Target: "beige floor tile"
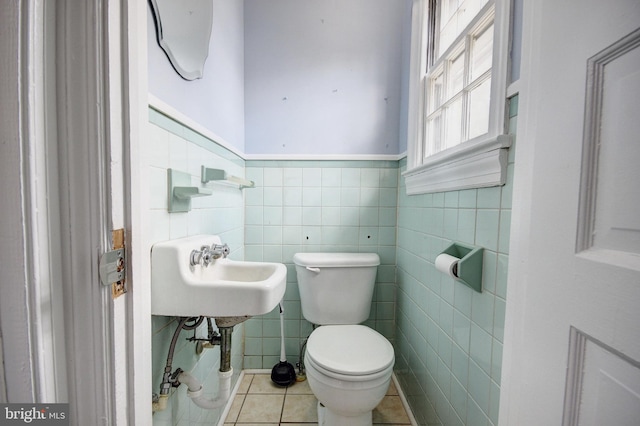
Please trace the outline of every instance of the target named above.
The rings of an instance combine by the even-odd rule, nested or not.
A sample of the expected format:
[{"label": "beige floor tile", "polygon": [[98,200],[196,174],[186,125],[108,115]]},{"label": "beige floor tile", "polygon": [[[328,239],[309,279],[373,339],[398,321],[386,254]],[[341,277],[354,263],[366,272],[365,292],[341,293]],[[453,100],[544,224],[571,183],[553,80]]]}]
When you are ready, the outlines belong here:
[{"label": "beige floor tile", "polygon": [[395,385],[395,382],[392,380],[388,389],[386,395],[399,395],[398,391]]},{"label": "beige floor tile", "polygon": [[283,394],[286,392],[286,388],[275,385],[271,380],[270,375],[266,374],[258,374],[254,376],[254,377],[249,388],[249,394]]},{"label": "beige floor tile", "polygon": [[[317,424],[317,401],[308,385],[308,381],[298,382],[287,388],[279,387],[271,382],[269,374],[247,374],[243,378],[226,419],[225,426],[307,426]],[[373,426],[402,426],[409,425],[410,421],[399,396],[398,390],[392,381],[385,397],[373,413]]]},{"label": "beige floor tile", "polygon": [[[236,425],[247,426],[279,426],[279,424],[277,423],[270,424],[262,423],[236,423]],[[287,426],[289,426],[288,424]]]},{"label": "beige floor tile", "polygon": [[284,395],[252,394],[248,394],[240,411],[238,418],[237,423],[278,423],[280,420],[284,399]]},{"label": "beige floor tile", "polygon": [[227,422],[236,422],[238,417],[244,401],[246,395],[242,394],[237,394],[234,399],[225,420]]},{"label": "beige floor tile", "polygon": [[292,385],[287,388],[286,387],[286,391],[287,395],[296,394],[305,394],[309,395],[313,394],[309,386],[309,384],[308,380],[307,380],[300,382],[296,382]]},{"label": "beige floor tile", "polygon": [[389,395],[391,396],[385,396],[383,400],[373,412],[373,423],[388,424],[410,424],[409,418],[407,415],[401,400],[399,396]]},{"label": "beige floor tile", "polygon": [[282,417],[282,422],[290,423],[291,422],[308,423],[313,422],[317,423],[318,419],[317,412],[317,400],[314,395],[304,395],[288,394],[285,399]]},{"label": "beige floor tile", "polygon": [[244,394],[248,393],[249,388],[252,381],[254,377],[254,374],[245,374],[238,388],[237,394]]}]

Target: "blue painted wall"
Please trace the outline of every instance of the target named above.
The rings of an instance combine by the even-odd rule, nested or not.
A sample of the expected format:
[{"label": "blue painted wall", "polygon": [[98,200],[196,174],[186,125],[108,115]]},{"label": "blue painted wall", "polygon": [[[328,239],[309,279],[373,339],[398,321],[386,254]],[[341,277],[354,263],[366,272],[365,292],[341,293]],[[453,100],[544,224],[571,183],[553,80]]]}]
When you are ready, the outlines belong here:
[{"label": "blue painted wall", "polygon": [[251,154],[399,154],[401,89],[403,65],[403,28],[411,21],[404,0],[353,0],[346,2],[307,0],[245,0],[245,87],[246,153]]},{"label": "blue painted wall", "polygon": [[406,150],[401,104],[406,87],[403,70],[408,60],[406,49],[410,19],[410,0],[354,0],[338,2],[330,0],[256,0],[232,1],[214,0],[214,20],[209,53],[202,80],[184,81],[174,70],[157,42],[154,23],[150,11],[148,18],[149,91],[153,95],[247,154],[340,154],[344,155],[397,154]]},{"label": "blue painted wall", "polygon": [[210,43],[209,55],[205,64],[203,78],[192,81],[183,80],[173,68],[166,55],[157,42],[156,29],[150,7],[148,9],[148,65],[149,93],[222,138],[228,143],[242,152],[244,151],[244,58],[243,1],[213,0],[213,25]]}]

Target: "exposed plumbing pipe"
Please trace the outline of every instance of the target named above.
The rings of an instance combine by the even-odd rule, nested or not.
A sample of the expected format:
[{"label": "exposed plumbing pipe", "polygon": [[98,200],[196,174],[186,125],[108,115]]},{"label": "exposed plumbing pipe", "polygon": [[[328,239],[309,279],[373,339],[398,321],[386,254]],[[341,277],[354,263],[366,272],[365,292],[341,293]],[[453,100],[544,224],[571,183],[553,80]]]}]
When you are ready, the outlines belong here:
[{"label": "exposed plumbing pipe", "polygon": [[157,399],[155,399],[156,395],[154,395],[154,399],[152,403],[152,410],[153,412],[162,411],[166,409],[168,405],[169,394],[162,394],[158,396],[157,395]]},{"label": "exposed plumbing pipe", "polygon": [[218,395],[214,398],[208,398],[203,395],[204,393],[203,387],[197,378],[186,372],[181,372],[178,377],[178,380],[182,383],[188,386],[187,395],[197,406],[206,409],[212,409],[219,408],[225,405],[230,396],[231,390],[231,378],[233,374],[233,369],[231,368],[227,371],[218,371],[219,384]]},{"label": "exposed plumbing pipe", "polygon": [[[183,383],[188,386],[187,394],[200,408],[211,409],[222,407],[230,397],[231,381],[233,371],[231,364],[231,345],[233,326],[219,326],[220,336],[220,368],[218,372],[219,380],[219,386],[218,395],[213,399],[204,397],[201,383],[195,377],[179,368],[172,375],[171,371],[174,352],[179,333],[182,329],[191,330],[199,326],[203,321],[204,317],[194,318],[186,318],[181,319],[172,339],[170,346],[162,382],[160,394],[152,403],[153,411],[161,411],[167,408],[170,388],[178,386]],[[207,319],[211,336],[212,326],[208,317]],[[185,324],[190,320],[196,320],[195,324],[191,325]]]},{"label": "exposed plumbing pipe", "polygon": [[[168,402],[169,394],[173,381],[171,375],[173,357],[179,334],[182,329],[190,330],[194,329],[200,325],[204,318],[202,317],[194,318],[196,317],[182,317],[175,331],[169,347],[166,364],[163,376],[163,380],[160,387],[160,395],[153,401],[152,406],[153,411],[162,411],[166,409]],[[185,325],[189,321],[195,321],[195,323],[191,325]]]},{"label": "exposed plumbing pipe", "polygon": [[297,380],[298,381],[302,381],[306,380],[306,370],[304,362],[304,356],[305,354],[308,337],[304,340],[304,341],[300,348],[299,355],[299,360],[297,364],[298,369]]},{"label": "exposed plumbing pipe", "polygon": [[232,337],[233,327],[218,327],[219,329],[221,339],[220,342],[220,365],[219,372],[226,372],[231,370],[231,343]]}]

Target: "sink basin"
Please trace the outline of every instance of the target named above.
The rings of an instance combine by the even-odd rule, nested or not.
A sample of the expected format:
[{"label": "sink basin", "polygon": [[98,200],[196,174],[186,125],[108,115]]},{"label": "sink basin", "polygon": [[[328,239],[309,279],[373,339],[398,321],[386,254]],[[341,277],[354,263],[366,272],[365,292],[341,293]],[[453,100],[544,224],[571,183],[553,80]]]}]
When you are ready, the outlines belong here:
[{"label": "sink basin", "polygon": [[190,266],[191,251],[215,244],[222,244],[220,238],[214,235],[199,235],[155,244],[152,248],[151,259],[151,311],[153,315],[180,316],[235,317],[261,315],[272,311],[282,299],[286,286],[286,267],[279,263],[239,261],[221,258],[214,260],[206,267],[201,264]]}]

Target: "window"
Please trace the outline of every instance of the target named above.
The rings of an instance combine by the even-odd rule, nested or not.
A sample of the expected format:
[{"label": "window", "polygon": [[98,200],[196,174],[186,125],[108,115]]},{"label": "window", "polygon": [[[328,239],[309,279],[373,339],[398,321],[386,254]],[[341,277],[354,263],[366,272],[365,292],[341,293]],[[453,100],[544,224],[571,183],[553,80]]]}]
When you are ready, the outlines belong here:
[{"label": "window", "polygon": [[410,100],[410,120],[408,156],[408,170],[405,174],[408,193],[423,193],[504,184],[506,168],[506,149],[511,141],[503,134],[507,60],[508,0],[414,0],[412,31],[412,86]]},{"label": "window", "polygon": [[464,0],[460,6],[454,7],[458,2],[454,0],[446,0],[440,8],[441,12],[436,22],[440,22],[432,32],[432,36],[435,40],[433,52],[436,59],[427,72],[426,119],[425,156],[428,157],[488,132],[493,36],[493,13],[489,13],[462,38],[459,26],[469,24],[469,10],[463,9],[471,3],[476,8],[487,1],[479,0]]}]

